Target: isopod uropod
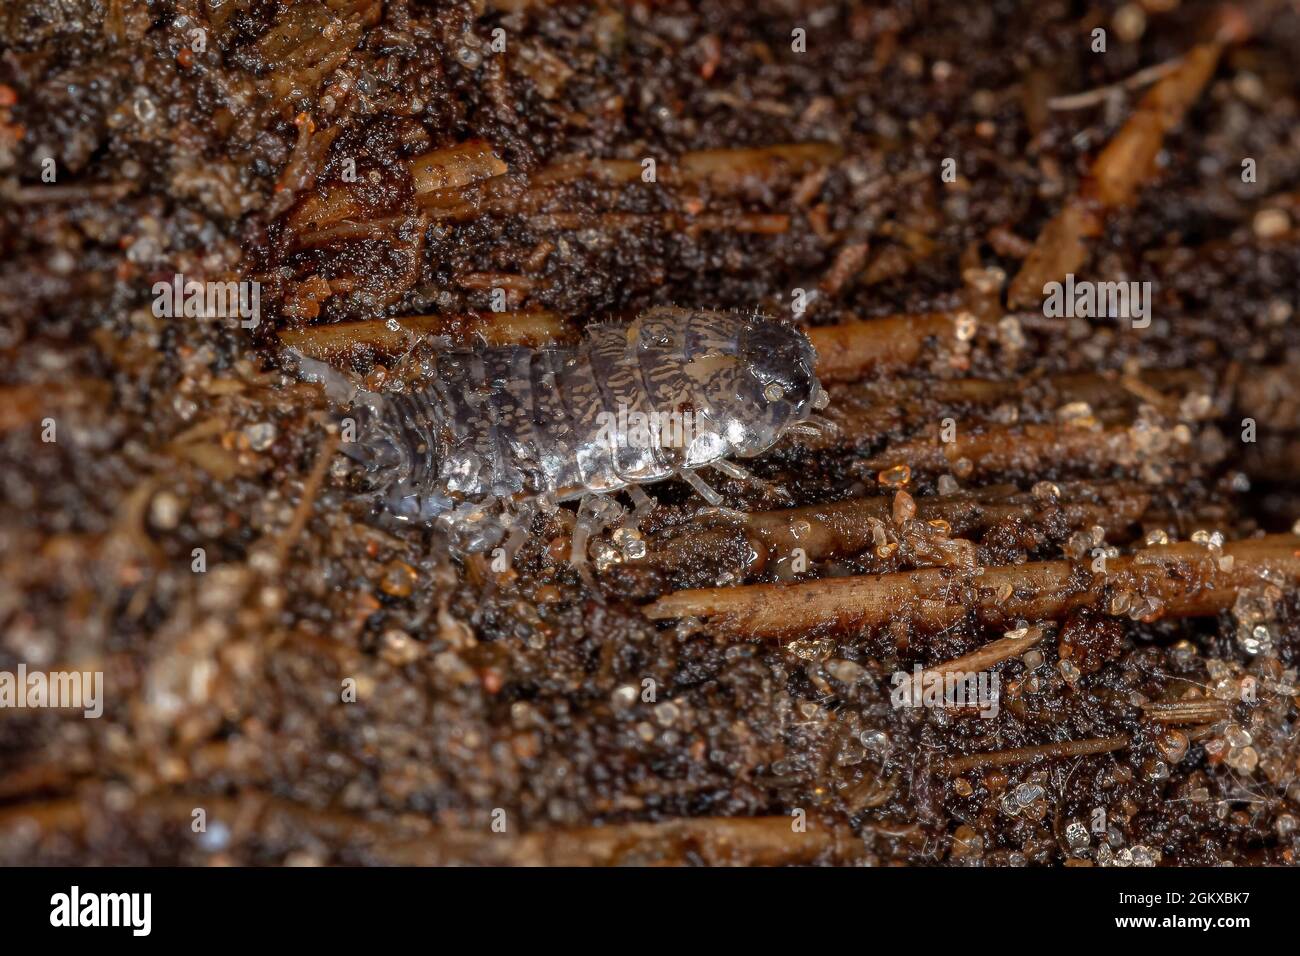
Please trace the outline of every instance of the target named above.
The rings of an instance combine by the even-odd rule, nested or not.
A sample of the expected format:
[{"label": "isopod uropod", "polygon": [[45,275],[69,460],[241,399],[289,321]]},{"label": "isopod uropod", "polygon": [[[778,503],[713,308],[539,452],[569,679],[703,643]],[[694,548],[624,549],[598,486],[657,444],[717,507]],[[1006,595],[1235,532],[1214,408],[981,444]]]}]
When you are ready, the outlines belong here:
[{"label": "isopod uropod", "polygon": [[356,394],[357,441],[344,448],[365,467],[369,481],[398,520],[442,523],[460,551],[471,552],[494,548],[512,523],[518,537],[536,507],[552,511],[559,502],[582,498],[571,558],[583,574],[588,537],[621,512],[609,496],[626,490],[641,512],[653,503],[640,486],[674,477],[682,478],[713,506],[723,500],[696,472],[707,466],[742,480],[757,480],[729,459],[757,457],[791,430],[809,430],[814,411],[828,400],[815,375],[815,352],[803,332],[760,316],[656,306],[627,324],[592,324],[574,347],[485,346],[439,352],[428,361],[426,381],[411,393]]}]

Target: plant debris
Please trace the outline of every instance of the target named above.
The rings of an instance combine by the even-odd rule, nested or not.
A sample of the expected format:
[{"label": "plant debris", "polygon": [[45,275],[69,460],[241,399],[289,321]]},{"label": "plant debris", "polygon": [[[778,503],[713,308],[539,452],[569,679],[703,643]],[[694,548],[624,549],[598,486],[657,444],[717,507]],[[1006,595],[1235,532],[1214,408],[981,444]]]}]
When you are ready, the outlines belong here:
[{"label": "plant debris", "polygon": [[[1300,138],[1300,11],[1281,1],[983,5],[752,2],[562,3],[378,0],[8,0],[0,19],[0,672],[102,673],[103,716],[50,707],[0,707],[0,864],[636,864],[1293,865],[1299,850],[1300,340]],[[433,529],[384,520],[351,459],[331,376],[401,392],[443,342],[551,345],[662,305],[762,313],[806,328],[831,398],[826,419],[714,483],[725,506],[705,508],[686,484],[656,485],[639,526],[614,526],[590,542],[592,583],[573,572],[574,508],[538,514],[506,566],[487,553],[455,562]],[[1046,310],[1046,286],[1069,277],[1095,283],[1150,283],[1149,319]],[[977,672],[997,687],[996,708],[894,705],[895,676],[953,678]],[[186,290],[208,292],[161,309],[155,288]]]}]

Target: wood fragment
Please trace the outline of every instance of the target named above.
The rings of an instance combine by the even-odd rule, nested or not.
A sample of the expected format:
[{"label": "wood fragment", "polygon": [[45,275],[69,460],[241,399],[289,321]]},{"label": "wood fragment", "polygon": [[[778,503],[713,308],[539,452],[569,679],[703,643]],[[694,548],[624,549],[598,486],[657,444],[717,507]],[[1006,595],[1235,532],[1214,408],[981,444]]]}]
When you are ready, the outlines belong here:
[{"label": "wood fragment", "polygon": [[[659,159],[656,165],[656,181],[673,185],[708,185],[715,192],[735,192],[782,175],[798,176],[835,162],[844,154],[841,148],[830,143],[789,143],[753,148],[730,148],[689,151],[678,156]],[[539,186],[587,177],[611,183],[633,183],[641,180],[644,168],[640,159],[578,159],[558,162],[543,170],[533,178]]]},{"label": "wood fragment", "polygon": [[934,338],[944,342],[955,341],[955,311],[912,315],[899,315],[876,319],[852,321],[809,329],[808,334],[817,355],[817,371],[822,383],[856,381],[870,372],[893,371],[910,366],[919,359],[928,340]]},{"label": "wood fragment", "polygon": [[341,130],[338,125],[319,132],[310,114],[302,113],[295,120],[298,130],[298,137],[289,159],[276,185],[273,197],[267,208],[268,217],[276,217],[291,207],[300,195],[313,187],[331,144]]},{"label": "wood fragment", "polygon": [[905,622],[923,631],[939,631],[972,617],[989,626],[1009,625],[1017,620],[1059,619],[1080,607],[1102,605],[1109,594],[1123,591],[1153,604],[1142,616],[1148,620],[1212,615],[1231,607],[1239,589],[1255,584],[1266,571],[1286,581],[1300,582],[1300,537],[1275,535],[1228,543],[1222,553],[1233,558],[1230,570],[1222,570],[1216,553],[1190,542],[1150,548],[1107,560],[1105,575],[1063,560],[980,568],[971,573],[941,568],[817,580],[798,584],[764,584],[680,591],[659,599],[642,608],[651,620],[694,617],[709,619],[721,635],[787,640],[821,629],[851,632]]},{"label": "wood fragment", "polygon": [[[1044,503],[1010,485],[992,486],[954,495],[918,497],[915,502],[919,521],[946,521],[952,535],[960,535],[1008,520],[1033,517],[1046,508],[1060,508],[1072,527],[1100,525],[1108,531],[1108,540],[1138,520],[1150,504],[1151,495],[1133,484],[1092,484],[1066,485],[1058,502]],[[748,514],[746,523],[771,553],[790,554],[795,547],[803,548],[810,561],[860,552],[872,544],[871,518],[888,522],[892,507],[892,496],[875,496],[822,505],[817,505]]]},{"label": "wood fragment", "polygon": [[1081,271],[1089,257],[1089,240],[1101,235],[1102,219],[1093,202],[1075,198],[1068,201],[1059,213],[1045,226],[1028,257],[1009,286],[1008,303],[1014,308],[1037,307],[1041,305],[1044,287],[1050,282],[1063,280],[1066,275]]},{"label": "wood fragment", "polygon": [[[893,445],[878,455],[864,459],[857,465],[864,471],[874,473],[904,464],[914,472],[935,473],[954,470],[955,463],[968,461],[972,475],[1004,474],[1013,472],[1040,473],[1050,468],[1096,473],[1120,467],[1136,469],[1147,460],[1139,445],[1139,436],[1126,424],[1097,427],[1032,423],[1023,425],[984,425],[979,432],[959,432],[955,441],[942,442],[937,425],[929,429],[930,435]],[[1190,444],[1180,445],[1173,442],[1158,455],[1162,462],[1185,460],[1195,451]]]},{"label": "wood fragment", "polygon": [[844,154],[838,145],[827,143],[794,143],[755,148],[734,148],[693,151],[683,154],[673,173],[689,183],[707,183],[713,187],[734,191],[779,175],[802,175],[814,169],[834,163]]},{"label": "wood fragment", "polygon": [[1213,723],[1227,718],[1231,710],[1230,702],[1212,698],[1199,698],[1172,702],[1152,702],[1144,704],[1142,708],[1145,716],[1159,723],[1172,725]]},{"label": "wood fragment", "polygon": [[838,295],[859,273],[866,263],[869,252],[869,244],[865,241],[847,244],[838,252],[831,266],[824,275],[819,284],[822,292],[829,296]]},{"label": "wood fragment", "polygon": [[0,385],[0,435],[36,422],[46,417],[55,417],[69,410],[102,407],[110,401],[113,389],[108,382],[98,379],[82,378],[64,382],[52,382]]},{"label": "wood fragment", "polygon": [[818,449],[868,442],[928,426],[953,411],[960,411],[966,421],[970,412],[979,412],[1000,404],[1033,409],[1060,407],[1069,403],[1086,402],[1095,412],[1115,408],[1134,409],[1136,398],[1175,414],[1180,396],[1197,389],[1212,391],[1214,386],[1203,373],[1183,368],[1145,372],[1139,378],[1098,373],[1082,373],[1002,379],[967,378],[935,381],[910,379],[869,380],[833,385],[828,389],[831,399],[826,415],[837,427],[836,432],[793,438],[801,446]]},{"label": "wood fragment", "polygon": [[279,333],[281,343],[311,358],[333,362],[367,353],[392,357],[407,352],[418,339],[432,336],[447,336],[459,344],[468,344],[478,337],[492,345],[524,344],[539,347],[571,341],[576,337],[576,330],[567,319],[553,311],[526,311],[482,314],[408,316],[387,320],[379,319],[290,329]]},{"label": "wood fragment", "polygon": [[293,546],[301,534],[311,516],[321,486],[339,442],[338,433],[328,433],[321,444],[312,468],[307,477],[298,503],[293,513],[290,523],[277,541],[275,553],[278,567],[283,568]]},{"label": "wood fragment", "polygon": [[447,189],[458,190],[478,181],[501,175],[507,172],[508,167],[493,151],[490,145],[482,139],[474,139],[456,145],[431,151],[416,157],[408,163],[416,195],[421,195]]},{"label": "wood fragment", "polygon": [[[439,220],[462,221],[488,214],[532,215],[531,225],[559,229],[591,228],[597,220],[603,228],[627,229],[658,221],[668,228],[688,228],[764,232],[784,232],[790,217],[740,212],[689,215],[606,212],[597,214],[562,212],[549,208],[559,187],[586,180],[613,186],[640,184],[644,170],[640,159],[592,159],[583,157],[558,161],[533,174],[504,174],[483,179],[456,189],[435,190],[417,195],[417,201]],[[711,197],[724,196],[772,182],[784,176],[797,177],[838,160],[843,150],[832,144],[796,143],[749,149],[728,149],[688,152],[676,157],[662,157],[656,167],[655,182],[681,190],[707,190]]]},{"label": "wood fragment", "polygon": [[1154,176],[1155,161],[1167,135],[1179,125],[1216,70],[1223,48],[1220,43],[1208,43],[1193,48],[1173,72],[1159,82],[1143,97],[1134,113],[1102,152],[1092,167],[1099,201],[1106,209],[1129,205],[1135,199],[1138,189]]},{"label": "wood fragment", "polygon": [[1045,759],[1055,759],[1085,756],[1111,752],[1129,747],[1130,739],[1126,734],[1113,737],[1060,742],[1042,745],[1020,747],[1007,750],[945,759],[937,767],[938,771],[950,775],[958,775],[972,770],[1013,766]]},{"label": "wood fragment", "polygon": [[[483,829],[441,828],[372,820],[253,793],[237,798],[170,793],[142,797],[133,814],[138,821],[153,817],[174,825],[188,825],[194,806],[204,806],[210,821],[221,820],[238,835],[273,828],[288,834],[298,833],[367,854],[387,865],[555,866],[682,865],[697,859],[716,865],[771,866],[805,864],[851,852],[855,840],[845,829],[811,816],[805,833],[792,830],[790,816],[681,818],[650,823],[630,823],[536,831],[509,836]],[[44,834],[82,835],[89,822],[85,804],[79,799],[65,798],[0,808],[0,834],[25,823],[34,825]]]},{"label": "wood fragment", "polygon": [[20,205],[33,205],[43,203],[65,203],[103,201],[109,203],[118,201],[131,194],[138,187],[132,182],[91,182],[59,184],[21,185],[9,180],[2,180],[0,184],[0,195],[8,201]]},{"label": "wood fragment", "polygon": [[85,811],[81,801],[73,797],[48,800],[36,800],[0,808],[0,833],[7,832],[18,826],[33,825],[41,832],[76,832],[85,826]]},{"label": "wood fragment", "polygon": [[1040,304],[1045,284],[1082,270],[1089,256],[1088,240],[1100,235],[1106,211],[1130,204],[1141,187],[1154,177],[1156,158],[1168,134],[1179,126],[1216,69],[1225,45],[1218,40],[1195,47],[1144,95],[1133,114],[1096,159],[1081,192],[1070,199],[1044,229],[1009,288],[1008,301],[1014,309]]},{"label": "wood fragment", "polygon": [[1050,110],[1061,111],[1069,111],[1083,109],[1102,103],[1112,96],[1125,90],[1139,89],[1163,78],[1181,66],[1184,58],[1178,57],[1143,69],[1136,72],[1122,81],[1078,93],[1052,97],[1047,100],[1046,105]]},{"label": "wood fragment", "polygon": [[789,230],[790,218],[787,214],[751,213],[737,211],[719,214],[682,215],[674,213],[626,213],[610,212],[593,215],[588,213],[552,212],[532,216],[527,220],[531,226],[544,231],[568,231],[596,228],[609,231],[622,231],[656,227],[668,232],[684,232],[690,234],[717,231],[771,235],[781,234]]},{"label": "wood fragment", "polygon": [[961,656],[924,668],[922,675],[934,674],[942,677],[951,674],[967,674],[985,670],[1001,662],[1019,656],[1037,644],[1043,639],[1045,632],[1041,627],[1026,628],[1024,634],[1013,636],[1009,634]]},{"label": "wood fragment", "polygon": [[680,865],[697,858],[710,865],[776,866],[812,863],[823,858],[832,857],[849,844],[847,833],[810,819],[806,833],[793,832],[789,816],[749,818],[686,818],[653,823],[628,823],[528,833],[508,839],[485,833],[464,831],[442,832],[428,837],[381,844],[375,848],[376,855],[388,863],[399,865],[442,865],[457,862],[473,865],[555,866]]},{"label": "wood fragment", "polygon": [[45,791],[53,791],[66,788],[73,781],[82,775],[71,768],[62,765],[49,763],[40,763],[9,770],[0,778],[0,800],[13,800],[19,798],[28,798],[33,794]]},{"label": "wood fragment", "polygon": [[[465,200],[467,187],[504,175],[508,169],[484,140],[475,139],[425,153],[410,160],[408,166],[417,202],[424,206],[453,207]],[[286,225],[295,236],[295,245],[301,248],[330,242],[380,237],[391,230],[394,219],[404,221],[406,217],[375,218],[367,211],[351,186],[334,182],[321,194],[310,195],[298,203],[286,219]]]}]

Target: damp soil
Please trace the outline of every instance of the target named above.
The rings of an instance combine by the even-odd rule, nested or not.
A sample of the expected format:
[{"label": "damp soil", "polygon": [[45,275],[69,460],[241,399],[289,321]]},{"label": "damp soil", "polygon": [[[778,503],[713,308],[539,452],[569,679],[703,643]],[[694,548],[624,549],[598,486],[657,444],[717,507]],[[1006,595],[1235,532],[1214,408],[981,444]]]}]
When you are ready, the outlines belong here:
[{"label": "damp soil", "polygon": [[[1300,198],[1300,14],[1286,4],[1239,4],[1251,34],[1228,47],[1131,206],[1112,212],[1090,250],[1093,278],[1152,282],[1154,322],[1138,336],[1105,319],[1055,319],[1005,306],[1004,284],[1142,97],[1133,75],[1187,54],[1222,11],[1211,3],[655,3],[9,0],[0,18],[0,667],[104,672],[104,716],[19,709],[0,714],[0,862],[117,864],[626,862],[1019,865],[1294,863],[1300,810],[1295,671],[1300,632],[1295,583],[1264,578],[1210,616],[1167,617],[1135,596],[991,629],[972,613],[934,634],[903,613],[888,627],[816,626],[783,642],[644,614],[646,602],[685,588],[910,572],[935,558],[891,527],[899,483],[865,467],[948,417],[972,427],[1088,419],[1174,435],[1186,453],[1030,455],[963,475],[917,465],[902,482],[912,499],[1005,486],[1043,504],[958,531],[982,568],[1068,559],[1086,570],[1094,549],[1287,533],[1298,517]],[[879,540],[794,572],[725,523],[706,523],[684,485],[648,488],[662,506],[642,531],[670,560],[638,563],[607,540],[596,545],[597,590],[586,587],[567,561],[571,513],[539,516],[510,570],[452,556],[436,531],[386,521],[337,447],[337,409],[284,358],[281,333],[422,314],[491,320],[497,287],[512,310],[556,312],[578,328],[663,304],[790,315],[792,289],[811,290],[805,326],[971,308],[980,330],[959,353],[936,342],[908,369],[869,373],[837,394],[885,413],[823,446],[786,442],[751,467],[805,506],[876,496],[887,504]],[[998,716],[892,705],[891,674],[954,659],[1010,632],[1042,627],[1036,649],[995,665],[1005,693]],[[796,143],[833,144],[837,157],[816,167],[691,186],[666,176],[657,189],[598,173],[596,163]],[[155,314],[153,285],[176,276],[261,283],[261,322]],[[486,142],[507,173],[426,196],[413,160],[472,140]],[[1142,515],[1095,527],[1054,506],[1053,486],[1095,501],[1115,481],[1142,488]],[[1125,737],[1125,748],[944,772],[945,760],[1058,742]],[[395,365],[360,342],[338,369],[375,387],[396,387]],[[1056,380],[1101,375],[1111,390],[1091,408],[1061,407]],[[347,237],[304,239],[303,216],[345,198]],[[1154,722],[1145,704],[1221,700],[1213,720]],[[959,379],[1020,384],[992,407],[942,386]],[[1166,398],[1123,391],[1135,373],[1189,373]],[[739,482],[715,476],[730,505],[754,512],[782,507]],[[1114,86],[1084,108],[1053,108],[1053,97]],[[1106,53],[1089,48],[1095,27],[1108,31]],[[1249,415],[1259,440],[1237,440]]]}]

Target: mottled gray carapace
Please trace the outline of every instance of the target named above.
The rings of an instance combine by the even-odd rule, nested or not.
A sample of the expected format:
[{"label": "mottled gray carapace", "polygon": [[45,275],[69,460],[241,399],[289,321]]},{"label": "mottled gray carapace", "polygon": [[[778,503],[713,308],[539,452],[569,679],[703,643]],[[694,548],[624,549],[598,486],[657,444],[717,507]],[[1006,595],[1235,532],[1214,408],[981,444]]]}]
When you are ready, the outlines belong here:
[{"label": "mottled gray carapace", "polygon": [[[815,355],[806,334],[773,320],[743,314],[660,307],[645,312],[630,323],[589,325],[578,345],[570,348],[486,347],[437,353],[428,360],[425,381],[411,393],[361,396],[359,441],[348,452],[364,464],[392,513],[402,520],[457,522],[494,500],[515,508],[526,502],[550,503],[618,491],[681,476],[716,505],[716,496],[693,471],[710,465],[732,475],[746,474],[726,460],[759,456],[826,402],[815,375]],[[491,546],[500,534],[460,535],[467,549]]]}]

